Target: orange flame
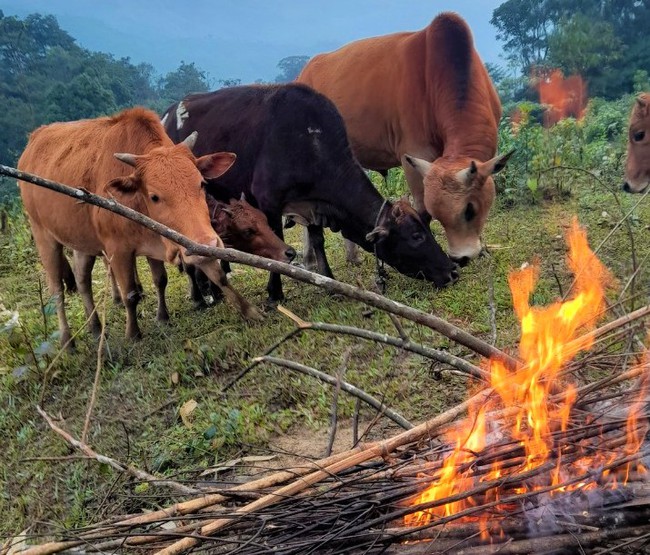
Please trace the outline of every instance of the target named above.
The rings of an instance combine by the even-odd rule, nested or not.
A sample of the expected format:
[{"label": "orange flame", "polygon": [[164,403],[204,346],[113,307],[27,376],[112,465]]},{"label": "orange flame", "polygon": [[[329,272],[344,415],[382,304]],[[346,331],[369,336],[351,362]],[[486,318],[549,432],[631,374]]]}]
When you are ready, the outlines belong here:
[{"label": "orange flame", "polygon": [[536,76],[540,102],[548,107],[544,115],[544,121],[546,128],[554,125],[564,118],[571,117],[581,119],[584,115],[588,98],[586,84],[579,75],[572,75],[565,78],[562,72],[556,69],[549,72],[539,72]]},{"label": "orange flame", "polygon": [[[550,474],[550,486],[559,486],[567,477],[580,475],[588,468],[615,460],[616,454],[599,461],[584,457],[566,466],[562,465],[563,446],[557,444],[553,436],[554,431],[566,431],[571,425],[571,410],[576,398],[576,389],[572,384],[564,385],[563,403],[555,404],[549,400],[552,387],[559,385],[560,372],[580,351],[591,348],[594,336],[586,333],[594,329],[605,308],[605,288],[612,282],[609,272],[589,248],[585,233],[575,220],[567,235],[569,250],[567,262],[575,277],[572,298],[564,302],[557,302],[545,307],[531,306],[529,300],[539,277],[538,265],[531,265],[511,273],[509,280],[515,312],[521,324],[520,359],[524,364],[515,371],[509,370],[500,360],[490,360],[491,385],[498,396],[482,407],[473,407],[466,425],[449,440],[456,447],[445,459],[441,470],[435,474],[433,483],[412,502],[417,505],[431,503],[476,487],[478,483],[490,481],[537,468],[550,460],[556,460],[555,470]],[[478,477],[473,474],[471,463],[485,447],[490,430],[485,416],[488,410],[496,410],[503,407],[515,407],[518,411],[500,432],[515,440],[522,446],[525,455],[521,465],[507,468],[496,461],[489,472]],[[406,526],[428,525],[432,518],[453,515],[478,503],[470,498],[414,512],[404,517]],[[638,425],[646,393],[645,388],[629,412],[627,439],[623,454],[637,453],[648,428]],[[488,515],[479,517],[479,525],[483,539],[488,539]],[[494,488],[486,493],[484,501],[499,501],[499,489]],[[541,485],[515,488],[516,493],[538,490]],[[566,489],[585,488],[588,484],[581,483]],[[646,471],[638,463],[636,471]]]}]

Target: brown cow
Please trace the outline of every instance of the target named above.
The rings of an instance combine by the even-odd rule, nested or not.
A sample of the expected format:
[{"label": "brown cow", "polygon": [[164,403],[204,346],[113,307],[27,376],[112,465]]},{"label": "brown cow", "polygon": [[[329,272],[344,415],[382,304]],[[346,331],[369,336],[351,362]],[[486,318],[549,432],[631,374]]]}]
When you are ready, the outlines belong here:
[{"label": "brown cow", "polygon": [[[156,114],[143,108],[133,108],[113,116],[44,126],[33,132],[18,164],[20,169],[110,197],[153,218],[199,243],[223,247],[223,243],[212,228],[202,185],[203,180],[221,175],[233,164],[236,155],[229,153],[215,153],[195,158],[190,150],[197,135],[182,144],[174,145],[165,132]],[[221,287],[224,294],[246,317],[259,318],[260,313],[231,288],[217,260],[190,254],[176,244],[137,224],[111,212],[79,202],[67,196],[23,182],[19,182],[23,201],[41,259],[46,271],[51,292],[56,298],[61,343],[70,346],[71,335],[65,313],[62,282],[64,275],[63,246],[74,250],[76,282],[83,300],[91,331],[96,335],[100,332],[100,323],[95,311],[91,285],[91,273],[95,257],[104,254],[108,259],[119,286],[127,311],[126,334],[128,338],[140,337],[136,309],[139,298],[135,282],[135,257],[141,255],[149,257],[157,286],[164,291],[166,280],[163,261],[177,262],[183,260],[196,265]]]},{"label": "brown cow", "polygon": [[474,47],[470,30],[464,20],[455,13],[442,13],[421,31],[393,34],[356,41],[330,53],[317,55],[306,65],[297,80],[311,86],[331,99],[343,116],[354,152],[363,166],[382,172],[402,164],[418,211],[427,222],[432,218],[439,220],[445,229],[449,245],[448,253],[452,259],[464,263],[481,253],[480,235],[495,196],[495,187],[491,175],[503,168],[509,155],[495,157],[497,145],[497,128],[501,113],[500,101],[488,74]]},{"label": "brown cow", "polygon": [[646,191],[650,182],[650,93],[642,93],[637,97],[631,113],[628,134],[627,159],[623,189],[627,192],[636,193],[642,193]]}]

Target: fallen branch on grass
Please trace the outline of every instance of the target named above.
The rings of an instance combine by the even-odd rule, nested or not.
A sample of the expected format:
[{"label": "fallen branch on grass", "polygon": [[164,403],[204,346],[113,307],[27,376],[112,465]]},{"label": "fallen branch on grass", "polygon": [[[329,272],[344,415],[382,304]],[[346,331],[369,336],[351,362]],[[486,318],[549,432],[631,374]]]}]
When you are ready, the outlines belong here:
[{"label": "fallen branch on grass", "polygon": [[415,427],[403,417],[372,396],[349,383],[342,381],[325,373],[308,366],[288,360],[269,356],[264,356],[254,359],[255,362],[265,362],[279,366],[314,377],[335,387],[340,386],[340,389],[360,399],[371,406],[404,429],[408,430]]},{"label": "fallen branch on grass", "polygon": [[159,478],[146,472],[129,465],[124,464],[104,455],[98,454],[87,445],[71,436],[70,434],[55,424],[49,415],[39,406],[35,407],[39,413],[47,422],[50,428],[66,440],[70,445],[84,453],[86,455],[95,459],[99,462],[110,466],[120,472],[124,472],[136,478],[147,482],[155,486],[159,486],[168,487],[182,494],[188,495],[194,495],[202,493],[200,489],[189,487],[174,481]]}]

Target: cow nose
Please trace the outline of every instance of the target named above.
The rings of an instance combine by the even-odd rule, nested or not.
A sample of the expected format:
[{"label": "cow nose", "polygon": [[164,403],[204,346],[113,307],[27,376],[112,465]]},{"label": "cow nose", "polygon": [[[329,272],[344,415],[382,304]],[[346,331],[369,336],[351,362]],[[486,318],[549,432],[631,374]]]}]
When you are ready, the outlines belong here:
[{"label": "cow nose", "polygon": [[631,190],[630,186],[628,182],[624,182],[624,183],[622,187],[623,191],[629,193],[631,192]]},{"label": "cow nose", "polygon": [[292,261],[296,256],[296,252],[294,248],[290,247],[285,251],[285,255],[289,261]]},{"label": "cow nose", "polygon": [[453,257],[451,258],[453,262],[457,263],[460,267],[464,267],[470,262],[470,258],[466,256],[465,256],[457,258]]},{"label": "cow nose", "polygon": [[440,288],[445,287],[452,285],[458,281],[459,277],[458,265],[454,263],[452,269],[448,273],[444,274],[443,280],[436,280],[435,285]]}]

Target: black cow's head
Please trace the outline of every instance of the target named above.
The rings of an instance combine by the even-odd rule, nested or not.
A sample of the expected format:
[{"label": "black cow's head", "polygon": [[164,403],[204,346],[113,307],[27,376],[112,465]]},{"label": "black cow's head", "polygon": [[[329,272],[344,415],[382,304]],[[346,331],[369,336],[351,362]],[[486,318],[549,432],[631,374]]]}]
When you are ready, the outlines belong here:
[{"label": "black cow's head", "polygon": [[392,266],[401,273],[410,277],[432,281],[438,288],[454,283],[458,278],[457,265],[451,261],[434,238],[430,228],[424,224],[417,213],[407,200],[401,199],[392,204],[388,200],[384,205],[378,218],[377,225],[373,231],[367,234],[366,239],[375,245],[378,257]]}]

